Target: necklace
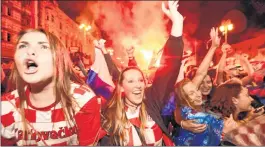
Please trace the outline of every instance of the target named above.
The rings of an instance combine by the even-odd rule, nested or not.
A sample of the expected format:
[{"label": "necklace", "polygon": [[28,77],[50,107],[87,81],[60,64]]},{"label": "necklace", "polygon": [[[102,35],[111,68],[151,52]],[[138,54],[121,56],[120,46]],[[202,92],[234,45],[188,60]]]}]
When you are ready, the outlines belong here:
[{"label": "necklace", "polygon": [[125,104],[132,113],[135,113],[139,107],[141,105],[135,106],[137,105],[130,104],[125,101]]}]

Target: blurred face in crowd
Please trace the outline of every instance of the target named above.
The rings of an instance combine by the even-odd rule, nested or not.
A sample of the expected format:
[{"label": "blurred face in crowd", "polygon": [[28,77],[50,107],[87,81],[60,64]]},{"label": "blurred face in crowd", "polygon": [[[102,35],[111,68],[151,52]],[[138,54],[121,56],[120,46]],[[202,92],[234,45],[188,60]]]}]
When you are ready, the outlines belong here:
[{"label": "blurred face in crowd", "polygon": [[145,83],[145,79],[142,72],[139,71],[135,69],[130,69],[126,71],[125,71],[123,75],[123,79],[121,87],[121,89],[125,94],[125,102],[130,105],[135,105],[137,106],[141,104],[143,100],[144,94]]},{"label": "blurred face in crowd", "polygon": [[228,71],[228,75],[230,79],[236,77],[236,78],[240,78],[240,79],[247,75],[246,71],[244,71],[244,70],[240,65],[239,67],[235,67],[229,70]]},{"label": "blurred face in crowd", "polygon": [[49,42],[46,35],[43,33],[35,31],[36,32],[29,32],[23,35],[18,42],[15,53],[14,58],[17,69],[19,74],[23,80],[27,83],[31,84],[35,84],[43,82],[47,82],[47,80],[51,80],[53,76],[54,73],[53,58]]},{"label": "blurred face in crowd", "polygon": [[252,109],[251,102],[254,100],[249,96],[248,92],[248,89],[242,86],[242,88],[239,94],[236,98],[233,97],[232,99],[235,106],[240,112],[246,111],[250,111]]},{"label": "blurred face in crowd", "polygon": [[240,75],[240,70],[239,72],[238,68],[232,68],[234,69],[230,69],[228,72],[230,78],[237,77]]},{"label": "blurred face in crowd", "polygon": [[202,100],[202,94],[200,90],[197,90],[196,86],[191,82],[189,82],[183,86],[183,89],[186,94],[188,97],[188,99],[189,103],[190,103],[195,106],[199,106],[202,105],[203,101]]},{"label": "blurred face in crowd", "polygon": [[203,96],[204,95],[209,95],[212,89],[213,83],[212,85],[212,81],[209,75],[206,75],[206,76],[203,80],[199,88],[199,89]]}]

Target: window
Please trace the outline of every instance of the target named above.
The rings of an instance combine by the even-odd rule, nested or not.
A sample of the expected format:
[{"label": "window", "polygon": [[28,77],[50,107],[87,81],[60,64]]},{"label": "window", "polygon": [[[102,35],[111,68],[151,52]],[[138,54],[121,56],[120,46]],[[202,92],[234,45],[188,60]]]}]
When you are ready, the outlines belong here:
[{"label": "window", "polygon": [[52,14],[51,20],[52,18],[52,22],[54,22],[54,16]]},{"label": "window", "polygon": [[30,26],[31,21],[30,20],[29,18],[24,18],[22,21],[22,25],[25,26]]},{"label": "window", "polygon": [[28,0],[23,0],[22,3],[22,7],[26,7],[31,5],[29,4],[32,3]]},{"label": "window", "polygon": [[11,42],[11,34],[9,33],[7,33],[7,41],[10,42]]},{"label": "window", "polygon": [[8,16],[11,16],[11,8],[9,7],[8,6],[7,11]]},{"label": "window", "polygon": [[49,15],[47,15],[46,18],[46,20],[49,20]]},{"label": "window", "polygon": [[62,23],[60,23],[60,29],[62,29]]},{"label": "window", "polygon": [[4,37],[4,33],[2,31],[1,33],[1,40],[5,40]]},{"label": "window", "polygon": [[27,25],[29,25],[30,27],[31,21],[30,17],[28,20],[27,18]]},{"label": "window", "polygon": [[23,12],[21,15],[21,16],[23,19],[21,21],[23,26],[30,26],[31,22],[31,18],[30,17],[27,13]]}]

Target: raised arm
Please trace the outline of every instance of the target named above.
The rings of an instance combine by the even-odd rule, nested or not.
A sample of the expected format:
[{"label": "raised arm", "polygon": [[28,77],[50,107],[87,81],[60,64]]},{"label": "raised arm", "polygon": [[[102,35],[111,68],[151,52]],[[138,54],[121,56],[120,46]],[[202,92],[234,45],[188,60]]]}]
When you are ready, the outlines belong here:
[{"label": "raised arm", "polygon": [[185,78],[185,73],[184,68],[185,70],[185,64],[188,59],[187,57],[186,59],[185,59],[181,61],[181,65],[178,77],[176,82],[179,82]]},{"label": "raised arm", "polygon": [[203,80],[207,74],[208,69],[210,65],[210,61],[211,62],[214,55],[215,51],[219,45],[220,43],[220,38],[218,36],[218,28],[214,29],[215,28],[212,28],[210,34],[212,42],[212,45],[208,52],[204,58],[202,62],[197,70],[197,71],[194,78],[193,77],[192,81],[196,86],[198,88]]},{"label": "raised arm", "polygon": [[247,58],[242,55],[240,57],[241,64],[243,65],[245,71],[246,70],[248,74],[248,76],[247,76],[242,79],[241,78],[242,84],[244,86],[250,83],[253,79],[254,70],[252,66],[248,60]]},{"label": "raised arm", "polygon": [[164,98],[169,98],[169,93],[173,91],[174,89],[174,85],[176,81],[179,71],[181,63],[181,60],[183,52],[183,48],[184,46],[182,38],[183,22],[183,16],[179,13],[177,9],[178,5],[178,1],[169,1],[169,9],[166,9],[164,4],[163,2],[162,9],[167,16],[172,20],[173,24],[171,31],[171,34],[164,47],[164,48],[160,63],[160,67],[157,69],[152,86],[146,89],[146,95],[147,99],[150,103],[154,103],[155,107],[159,109],[160,112],[164,104]]},{"label": "raised arm", "polygon": [[95,40],[93,42],[96,48],[100,49],[102,52],[104,56],[105,60],[106,61],[109,72],[112,77],[113,82],[116,83],[118,80],[120,72],[117,67],[115,63],[113,61],[110,55],[107,51],[105,47],[105,40],[101,39],[99,41]]},{"label": "raised arm", "polygon": [[79,60],[77,64],[77,65],[80,69],[82,73],[84,76],[85,77],[86,77],[88,73],[87,72],[83,63],[82,60]]},{"label": "raised arm", "polygon": [[104,98],[109,99],[111,98],[112,92],[115,87],[114,83],[113,82],[108,69],[107,64],[102,53],[100,49],[96,48],[95,51],[95,61],[92,65],[88,73],[88,76],[86,82],[92,89],[96,94],[97,95],[103,96]]},{"label": "raised arm", "polygon": [[227,53],[228,49],[229,49],[232,47],[228,44],[226,44],[224,43],[221,48],[221,49],[223,53],[218,65],[218,68],[216,76],[216,82],[215,80],[216,85],[219,85],[223,83],[224,81],[224,71],[226,63]]},{"label": "raised arm", "polygon": [[132,48],[126,49],[127,54],[129,59],[128,64],[128,66],[137,66],[137,62],[136,61],[133,54],[135,49],[133,46]]}]

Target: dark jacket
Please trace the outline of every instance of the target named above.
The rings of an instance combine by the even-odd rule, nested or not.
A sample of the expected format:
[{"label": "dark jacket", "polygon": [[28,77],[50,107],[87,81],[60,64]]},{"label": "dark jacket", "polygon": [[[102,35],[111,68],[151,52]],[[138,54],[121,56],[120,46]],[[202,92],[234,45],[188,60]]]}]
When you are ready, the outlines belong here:
[{"label": "dark jacket", "polygon": [[182,38],[182,37],[183,36],[179,37],[170,36],[165,45],[161,59],[160,66],[157,70],[155,74],[155,77],[152,86],[148,87],[145,92],[145,97],[144,102],[146,106],[147,112],[151,117],[160,127],[165,134],[169,137],[170,137],[170,135],[165,125],[161,116],[161,111],[165,104],[168,100],[170,92],[174,91],[174,85],[178,76],[181,64],[181,60],[183,52],[184,44]]}]

